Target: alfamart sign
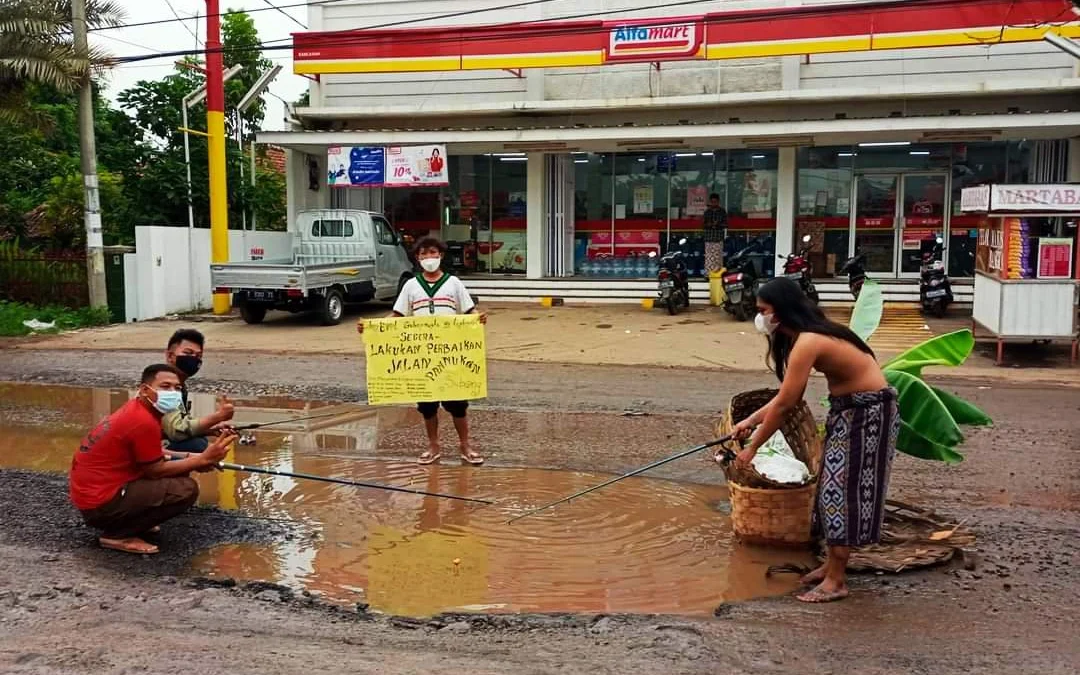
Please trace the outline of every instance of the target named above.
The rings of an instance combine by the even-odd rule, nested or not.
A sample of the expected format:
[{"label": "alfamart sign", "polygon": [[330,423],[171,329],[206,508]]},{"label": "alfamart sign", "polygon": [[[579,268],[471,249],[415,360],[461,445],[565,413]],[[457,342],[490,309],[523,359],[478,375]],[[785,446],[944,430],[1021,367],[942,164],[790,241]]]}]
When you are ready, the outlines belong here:
[{"label": "alfamart sign", "polygon": [[961,212],[1080,212],[1080,184],[1036,184],[1026,185],[987,185],[965,188],[961,191]]},{"label": "alfamart sign", "polygon": [[641,23],[622,24],[610,29],[607,61],[631,61],[672,60],[698,57],[702,46],[703,26],[700,22],[665,24],[652,23]]},{"label": "alfamart sign", "polygon": [[492,25],[451,26],[297,33],[293,39],[294,73],[314,76],[339,73],[434,72],[599,66],[630,62],[656,62],[697,59],[708,60],[786,56],[1019,42],[1039,42],[1048,31],[1066,37],[1080,37],[1080,18],[1071,0],[939,0],[920,2],[883,0],[857,3],[824,3],[644,19],[554,21],[542,20]]}]

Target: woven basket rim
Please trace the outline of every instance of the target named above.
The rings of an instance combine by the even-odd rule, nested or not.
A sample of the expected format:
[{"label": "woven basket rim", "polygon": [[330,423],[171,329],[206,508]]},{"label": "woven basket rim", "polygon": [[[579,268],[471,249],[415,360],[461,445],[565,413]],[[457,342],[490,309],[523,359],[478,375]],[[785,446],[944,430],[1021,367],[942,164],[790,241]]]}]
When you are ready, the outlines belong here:
[{"label": "woven basket rim", "polygon": [[739,491],[750,493],[795,493],[801,491],[809,491],[817,488],[816,478],[813,482],[803,485],[794,486],[787,488],[764,488],[750,487],[739,484],[732,481],[728,481],[729,488],[735,488]]}]

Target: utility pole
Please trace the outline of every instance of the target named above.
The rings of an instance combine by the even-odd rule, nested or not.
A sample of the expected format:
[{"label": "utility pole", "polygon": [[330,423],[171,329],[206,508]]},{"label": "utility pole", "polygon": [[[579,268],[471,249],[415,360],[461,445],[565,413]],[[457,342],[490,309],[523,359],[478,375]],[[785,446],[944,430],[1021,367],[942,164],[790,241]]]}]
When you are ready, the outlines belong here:
[{"label": "utility pole", "polygon": [[[80,86],[78,116],[81,163],[84,185],[84,219],[86,234],[88,287],[90,307],[107,307],[107,297],[100,209],[99,188],[97,172],[92,89],[92,81],[89,68]],[[81,57],[86,58],[89,52],[88,48],[85,0],[72,0],[72,25],[75,52]]]},{"label": "utility pole", "polygon": [[[219,0],[206,0],[207,14],[206,64],[207,68],[207,117],[211,231],[211,263],[226,263],[229,259],[227,185],[223,61],[220,20]],[[227,314],[230,310],[230,297],[228,293],[213,293],[213,314]]]}]

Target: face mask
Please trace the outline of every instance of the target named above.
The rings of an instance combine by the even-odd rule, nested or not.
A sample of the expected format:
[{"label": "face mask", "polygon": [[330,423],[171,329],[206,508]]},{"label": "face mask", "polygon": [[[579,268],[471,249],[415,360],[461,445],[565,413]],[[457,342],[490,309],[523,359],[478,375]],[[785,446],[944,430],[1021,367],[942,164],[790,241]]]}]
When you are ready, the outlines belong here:
[{"label": "face mask", "polygon": [[155,390],[157,398],[153,405],[161,414],[167,414],[176,411],[182,405],[182,395],[180,391],[172,390]]},{"label": "face mask", "polygon": [[200,357],[192,355],[182,355],[176,357],[176,368],[189,377],[194,376],[200,369],[202,361]]},{"label": "face mask", "polygon": [[426,272],[433,273],[439,270],[441,263],[441,258],[437,257],[435,258],[427,258],[420,260],[420,265]]},{"label": "face mask", "polygon": [[779,324],[777,323],[772,315],[766,315],[759,312],[755,318],[755,327],[759,332],[770,336],[775,331]]}]

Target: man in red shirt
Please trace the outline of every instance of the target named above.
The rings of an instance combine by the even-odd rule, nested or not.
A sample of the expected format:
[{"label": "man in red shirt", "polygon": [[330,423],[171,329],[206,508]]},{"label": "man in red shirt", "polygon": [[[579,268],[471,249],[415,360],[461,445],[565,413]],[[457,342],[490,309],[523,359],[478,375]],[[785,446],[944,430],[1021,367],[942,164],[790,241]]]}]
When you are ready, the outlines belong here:
[{"label": "man in red shirt", "polygon": [[69,492],[72,503],[82,514],[87,524],[104,532],[98,541],[103,547],[131,553],[148,554],[158,553],[158,547],[143,540],[142,535],[156,530],[157,526],[189,509],[198,498],[199,485],[188,475],[193,471],[211,471],[223,459],[236,436],[235,432],[219,435],[205,452],[176,461],[166,461],[161,444],[161,420],[163,416],[178,409],[181,404],[181,375],[172,365],[158,364],[144,368],[138,394],[89,432],[74,455],[69,478]]}]

